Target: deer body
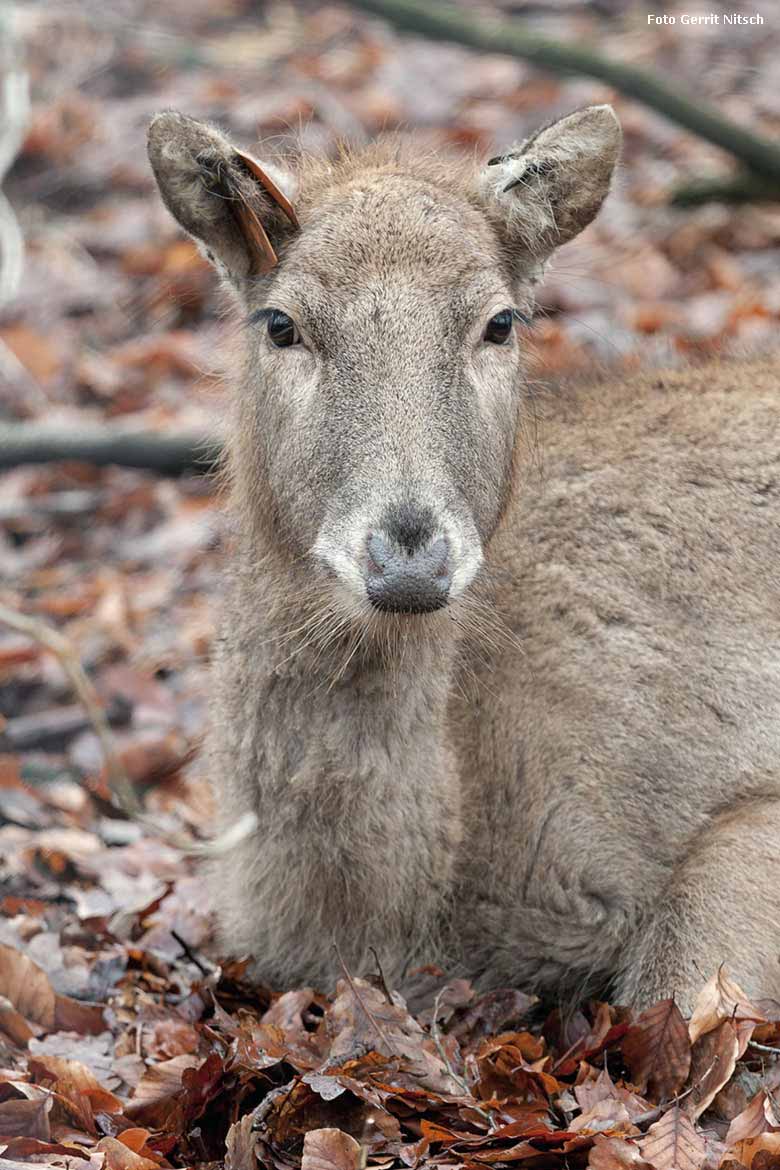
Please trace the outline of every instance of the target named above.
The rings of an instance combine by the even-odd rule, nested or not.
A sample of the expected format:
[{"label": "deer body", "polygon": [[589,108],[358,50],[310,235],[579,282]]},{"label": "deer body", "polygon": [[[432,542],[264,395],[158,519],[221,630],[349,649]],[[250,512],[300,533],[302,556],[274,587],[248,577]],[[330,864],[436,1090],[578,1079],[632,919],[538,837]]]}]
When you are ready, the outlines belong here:
[{"label": "deer body", "polygon": [[[512,320],[531,311],[534,285],[549,253],[590,221],[606,194],[620,139],[614,114],[600,106],[566,118],[472,176],[462,161],[426,158],[397,143],[276,178],[296,206],[295,223],[219,133],[174,113],[158,116],[149,135],[151,159],[167,205],[222,269],[249,316],[229,454],[236,543],[215,670],[210,764],[223,820],[254,811],[260,827],[216,865],[212,884],[223,946],[253,955],[258,975],[272,982],[331,981],[342,961],[359,970],[375,947],[388,977],[432,959],[488,985],[510,982],[552,990],[612,984],[617,995],[637,1003],[675,992],[686,1004],[703,978],[724,961],[751,994],[780,996],[780,668],[777,369],[772,364],[734,365],[562,392],[544,401],[536,461],[522,379],[522,333]],[[262,224],[268,245],[258,250],[246,216]]]}]

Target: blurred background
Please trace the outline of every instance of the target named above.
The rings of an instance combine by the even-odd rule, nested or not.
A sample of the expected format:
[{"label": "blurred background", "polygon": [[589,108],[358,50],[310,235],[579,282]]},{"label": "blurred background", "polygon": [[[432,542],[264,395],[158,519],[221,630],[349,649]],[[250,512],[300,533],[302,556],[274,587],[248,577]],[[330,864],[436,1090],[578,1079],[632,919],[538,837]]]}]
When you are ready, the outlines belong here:
[{"label": "blurred background", "polygon": [[[0,424],[45,424],[76,440],[87,427],[124,425],[160,435],[218,432],[221,413],[220,340],[228,334],[212,272],[174,225],[155,194],[145,154],[145,130],[151,113],[169,105],[222,124],[243,144],[300,142],[305,150],[326,151],[341,138],[363,141],[387,128],[411,128],[431,142],[487,156],[579,105],[610,100],[624,123],[625,155],[615,191],[597,222],[555,261],[541,290],[531,368],[535,379],[575,374],[595,361],[630,370],[645,362],[693,361],[722,350],[772,345],[780,316],[780,203],[754,198],[730,203],[743,171],[734,156],[625,92],[634,74],[649,70],[674,94],[686,94],[772,145],[780,130],[780,7],[775,0],[702,6],[596,0],[498,0],[455,7],[467,20],[552,40],[624,66],[621,87],[575,69],[563,76],[533,62],[401,30],[358,5],[280,0],[57,0],[1,1],[0,56],[4,102],[0,154],[7,204],[0,208],[4,259],[0,333]],[[105,742],[46,632],[55,630],[82,664],[111,725],[117,758],[150,809],[197,829],[209,826],[204,795],[182,769],[199,744],[221,540],[212,480],[196,475],[170,476],[73,459],[5,467],[0,482],[0,862],[6,913],[32,897],[41,913],[70,873],[71,893],[62,913],[87,919],[111,910],[119,894],[83,861],[83,833],[97,848],[122,836],[109,816]],[[746,23],[681,25],[691,12],[743,16]],[[135,878],[152,864],[146,854],[128,865]],[[24,240],[23,260],[14,250],[17,231]]]}]

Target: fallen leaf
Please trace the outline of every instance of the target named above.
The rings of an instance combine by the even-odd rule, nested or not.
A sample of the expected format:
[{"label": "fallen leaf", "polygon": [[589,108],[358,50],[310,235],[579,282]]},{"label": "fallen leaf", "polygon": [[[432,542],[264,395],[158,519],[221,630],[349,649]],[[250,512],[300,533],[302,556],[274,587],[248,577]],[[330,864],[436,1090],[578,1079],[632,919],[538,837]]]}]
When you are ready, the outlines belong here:
[{"label": "fallen leaf", "polygon": [[651,1164],[644,1159],[638,1145],[633,1141],[622,1138],[605,1136],[599,1133],[594,1139],[594,1144],[589,1152],[588,1165],[592,1170],[652,1170]]},{"label": "fallen leaf", "polygon": [[780,1129],[780,1112],[772,1097],[764,1087],[753,1098],[744,1110],[731,1121],[725,1140],[726,1148],[730,1149],[739,1143],[756,1137],[767,1130]]},{"label": "fallen leaf", "polygon": [[599,1101],[589,1110],[570,1122],[568,1128],[570,1132],[594,1134],[619,1130],[624,1133],[632,1131],[638,1133],[635,1127],[631,1126],[629,1115],[625,1105],[616,1097],[609,1097]]},{"label": "fallen leaf", "polygon": [[11,1002],[4,996],[0,996],[0,1030],[15,1043],[23,1047],[34,1037],[35,1033],[25,1018],[16,1010]]},{"label": "fallen leaf", "polygon": [[338,1129],[326,1128],[310,1131],[304,1136],[303,1155],[300,1170],[359,1170],[361,1151],[359,1143],[351,1136]]},{"label": "fallen leaf", "polygon": [[183,1054],[168,1060],[151,1065],[136,1087],[132,1098],[126,1109],[127,1116],[142,1121],[155,1128],[164,1128],[176,1107],[178,1097],[183,1093],[182,1079],[184,1071],[198,1066],[201,1062],[194,1054]]},{"label": "fallen leaf", "polygon": [[48,978],[41,968],[24,954],[12,947],[0,943],[0,995],[4,996],[21,1016],[50,1030],[55,1027],[56,997]]},{"label": "fallen leaf", "polygon": [[5,1138],[18,1136],[47,1141],[51,1138],[50,1120],[49,1116],[54,1102],[50,1095],[38,1098],[26,1099],[11,1099],[0,1103],[0,1134]]},{"label": "fallen leaf", "polygon": [[[744,1049],[742,1042],[739,1023],[728,1019],[722,1021],[715,1029],[707,1032],[695,1043],[692,1050],[690,1075],[693,1088],[683,1103],[684,1111],[695,1120],[708,1108],[718,1093],[730,1080],[736,1067],[736,1063]],[[752,1029],[752,1022],[747,1026]]]},{"label": "fallen leaf", "polygon": [[257,1142],[257,1137],[254,1131],[255,1118],[253,1113],[249,1112],[232,1125],[227,1135],[226,1142],[225,1170],[257,1170],[257,1161],[255,1153]]},{"label": "fallen leaf", "polygon": [[747,1139],[736,1144],[730,1152],[743,1166],[749,1167],[753,1170],[774,1170],[780,1160],[780,1131],[762,1133],[754,1138]]},{"label": "fallen leaf", "polygon": [[0,1152],[11,1158],[27,1159],[37,1155],[63,1155],[67,1158],[76,1158],[88,1160],[89,1156],[85,1150],[74,1144],[67,1144],[47,1141],[34,1138],[24,1137],[11,1138],[7,1140],[4,1136],[0,1145]]},{"label": "fallen leaf", "polygon": [[641,1093],[648,1092],[653,1100],[660,1102],[670,1099],[678,1092],[687,1079],[691,1061],[691,1046],[685,1021],[674,1000],[670,998],[660,1001],[643,1012],[629,1029],[624,1038],[622,1049],[632,1080]]},{"label": "fallen leaf", "polygon": [[62,358],[49,337],[21,322],[0,329],[0,342],[4,343],[31,375],[40,382],[46,383],[58,373],[62,364]]},{"label": "fallen leaf", "polygon": [[98,1141],[95,1148],[105,1155],[105,1166],[110,1170],[158,1170],[157,1163],[136,1153],[123,1142],[107,1135]]},{"label": "fallen leaf", "polygon": [[761,1010],[750,1002],[744,992],[728,975],[725,969],[722,965],[706,984],[697,999],[689,1024],[689,1032],[691,1044],[695,1043],[702,1035],[716,1028],[725,1020],[749,1020],[757,1022],[765,1022],[766,1018]]},{"label": "fallen leaf", "polygon": [[365,1045],[385,1055],[400,1058],[412,1069],[422,1086],[446,1092],[458,1092],[458,1087],[436,1049],[433,1041],[409,1013],[402,998],[395,992],[389,1000],[382,990],[360,979],[338,981],[336,998],[327,1016],[332,1038],[330,1053],[334,1061],[353,1052],[356,1046]]},{"label": "fallen leaf", "polygon": [[704,1164],[706,1153],[706,1147],[703,1139],[696,1130],[691,1120],[676,1104],[671,1108],[649,1129],[647,1134],[640,1144],[641,1156],[657,1170],[700,1170]]}]

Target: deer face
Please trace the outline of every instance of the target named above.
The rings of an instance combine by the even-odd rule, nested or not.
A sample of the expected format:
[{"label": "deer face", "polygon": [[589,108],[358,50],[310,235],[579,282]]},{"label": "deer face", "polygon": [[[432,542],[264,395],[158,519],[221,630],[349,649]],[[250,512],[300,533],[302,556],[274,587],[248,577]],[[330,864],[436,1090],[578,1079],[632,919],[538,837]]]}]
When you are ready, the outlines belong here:
[{"label": "deer face", "polygon": [[238,441],[240,469],[260,485],[256,505],[272,511],[275,538],[330,583],[354,609],[422,613],[441,608],[468,589],[510,497],[513,453],[522,405],[523,323],[530,313],[533,283],[552,248],[572,236],[592,218],[605,195],[619,145],[618,124],[608,107],[597,107],[571,116],[479,171],[454,175],[440,161],[411,159],[389,147],[303,173],[297,183],[277,178],[296,199],[294,217],[269,191],[218,132],[175,114],[158,115],[150,131],[150,154],[165,201],[183,225],[199,239],[239,294],[245,314],[245,352]]}]

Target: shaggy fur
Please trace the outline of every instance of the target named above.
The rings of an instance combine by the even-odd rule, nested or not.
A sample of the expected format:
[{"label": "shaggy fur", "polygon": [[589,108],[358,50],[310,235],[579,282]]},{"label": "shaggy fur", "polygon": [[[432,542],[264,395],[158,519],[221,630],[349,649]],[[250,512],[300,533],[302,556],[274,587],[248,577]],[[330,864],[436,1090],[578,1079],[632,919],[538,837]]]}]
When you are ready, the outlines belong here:
[{"label": "shaggy fur", "polygon": [[[524,340],[519,328],[505,346],[484,341],[485,322],[506,306],[528,312],[538,274],[552,249],[590,222],[606,193],[619,146],[619,128],[607,106],[573,114],[480,169],[455,156],[429,157],[402,138],[332,160],[300,160],[280,183],[296,197],[297,233],[241,168],[222,134],[175,113],[160,114],[150,130],[150,156],[167,205],[224,270],[248,318],[228,468],[237,533],[215,666],[210,766],[224,824],[248,809],[259,815],[259,831],[218,862],[212,885],[224,947],[253,955],[257,975],[272,982],[332,982],[342,957],[353,970],[369,964],[374,946],[390,979],[417,961],[437,960],[488,985],[510,982],[554,991],[613,983],[616,996],[639,1004],[673,992],[686,1008],[701,981],[724,961],[750,994],[780,997],[780,670],[778,385],[774,364],[730,365],[563,392],[545,402],[540,427],[541,472],[528,443],[530,407],[522,376]],[[365,539],[389,511],[411,503],[426,510],[451,549],[454,594],[448,608],[426,615],[378,613],[364,597]],[[281,262],[257,280],[232,202],[249,201],[267,229]],[[262,312],[272,307],[294,318],[303,343],[279,350],[270,343]]]}]

